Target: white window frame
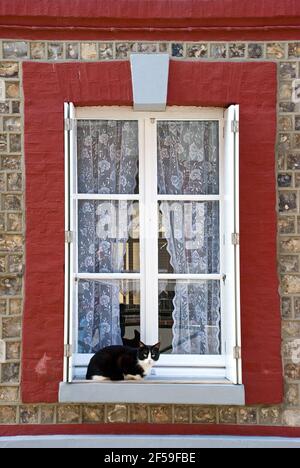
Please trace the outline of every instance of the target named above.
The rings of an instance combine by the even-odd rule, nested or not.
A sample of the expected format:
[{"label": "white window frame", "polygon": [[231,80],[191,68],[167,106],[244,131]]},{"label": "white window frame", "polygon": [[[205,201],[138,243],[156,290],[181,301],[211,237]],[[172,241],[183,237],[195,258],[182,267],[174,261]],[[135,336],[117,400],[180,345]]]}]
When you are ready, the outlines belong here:
[{"label": "white window frame", "polygon": [[[239,245],[232,242],[232,235],[239,233],[238,218],[238,135],[237,129],[238,106],[232,106],[227,110],[216,108],[170,107],[164,112],[137,112],[128,107],[82,107],[75,108],[73,104],[65,104],[66,129],[65,134],[66,209],[65,302],[65,351],[64,382],[72,382],[74,378],[74,371],[76,367],[76,377],[84,378],[87,364],[92,355],[84,355],[76,354],[78,279],[140,279],[141,307],[141,322],[142,340],[150,344],[158,342],[158,327],[154,323],[158,324],[158,306],[153,317],[153,306],[150,315],[147,311],[147,304],[158,304],[158,279],[220,280],[221,290],[222,356],[208,356],[162,355],[151,378],[155,380],[165,379],[176,380],[192,379],[199,382],[206,382],[212,379],[222,382],[242,383],[240,344],[239,267]],[[156,122],[163,120],[206,120],[219,121],[220,195],[180,196],[157,195],[157,151]],[[139,148],[140,188],[139,195],[85,195],[77,193],[77,175],[76,120],[134,120],[139,122]],[[92,274],[78,274],[77,219],[78,200],[84,199],[101,200],[129,200],[140,201],[140,273]],[[194,275],[158,274],[158,235],[157,202],[161,200],[207,201],[218,200],[220,204],[220,274]],[[229,254],[233,268],[229,296],[226,286],[228,279],[227,269],[224,263],[224,252]],[[224,160],[225,154],[232,167],[231,174],[226,188]],[[229,225],[225,220],[230,216],[224,216],[226,204],[233,213],[233,222]],[[145,184],[145,173],[148,180],[152,178],[153,184]],[[148,206],[147,219],[143,206]],[[150,277],[154,279],[150,282],[145,279]],[[228,187],[230,194],[225,193]]]}]

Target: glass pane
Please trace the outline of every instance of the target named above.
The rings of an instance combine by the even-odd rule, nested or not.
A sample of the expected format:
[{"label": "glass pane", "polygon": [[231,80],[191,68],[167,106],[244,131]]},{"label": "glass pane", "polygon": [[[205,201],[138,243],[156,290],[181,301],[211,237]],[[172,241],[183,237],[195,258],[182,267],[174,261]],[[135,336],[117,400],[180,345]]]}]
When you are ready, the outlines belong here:
[{"label": "glass pane", "polygon": [[81,273],[98,273],[139,272],[140,266],[139,223],[139,202],[117,201],[78,201],[78,271]]},{"label": "glass pane", "polygon": [[220,244],[219,221],[219,202],[179,202],[159,202],[159,233],[158,237],[159,267],[159,273],[196,274],[208,274],[219,273],[220,267]]},{"label": "glass pane", "polygon": [[78,285],[78,353],[95,353],[99,350],[107,346],[116,345],[125,345],[133,347],[138,347],[140,336],[140,288],[139,281],[130,280],[85,281],[81,280]]},{"label": "glass pane", "polygon": [[159,280],[159,333],[161,344],[161,351],[163,354],[208,355],[217,355],[221,354],[221,342],[220,287],[220,281],[184,281],[178,280],[168,281]]},{"label": "glass pane", "polygon": [[77,129],[78,171],[78,193],[95,194],[133,194],[138,193],[138,121],[133,121],[78,120]]},{"label": "glass pane", "polygon": [[162,121],[157,123],[158,141],[158,194],[164,194],[207,195],[219,193],[219,121]]}]

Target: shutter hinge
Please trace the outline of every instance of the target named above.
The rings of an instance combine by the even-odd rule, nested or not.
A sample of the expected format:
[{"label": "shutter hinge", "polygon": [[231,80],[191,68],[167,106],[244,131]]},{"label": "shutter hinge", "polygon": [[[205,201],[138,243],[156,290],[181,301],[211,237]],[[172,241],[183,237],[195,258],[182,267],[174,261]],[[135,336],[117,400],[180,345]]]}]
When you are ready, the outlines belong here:
[{"label": "shutter hinge", "polygon": [[64,356],[68,358],[72,357],[72,345],[68,344],[64,346]]},{"label": "shutter hinge", "polygon": [[66,118],[65,121],[65,131],[69,131],[68,132],[75,129],[76,120],[74,119]]},{"label": "shutter hinge", "polygon": [[242,351],[240,346],[235,346],[233,349],[233,353],[234,359],[237,359],[238,360],[242,358]]},{"label": "shutter hinge", "polygon": [[65,231],[65,243],[69,243],[69,244],[73,242],[73,232],[71,231]]},{"label": "shutter hinge", "polygon": [[232,244],[235,245],[239,245],[240,243],[240,237],[239,233],[232,233]]},{"label": "shutter hinge", "polygon": [[235,120],[232,120],[231,124],[231,128],[233,133],[239,133],[239,121]]}]

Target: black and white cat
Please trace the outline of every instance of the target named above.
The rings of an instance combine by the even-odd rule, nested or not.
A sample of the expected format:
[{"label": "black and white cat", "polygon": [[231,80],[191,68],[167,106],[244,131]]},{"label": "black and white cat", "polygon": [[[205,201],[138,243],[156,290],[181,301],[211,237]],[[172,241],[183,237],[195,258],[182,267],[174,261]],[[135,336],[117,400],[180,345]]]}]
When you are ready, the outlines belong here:
[{"label": "black and white cat", "polygon": [[90,361],[87,372],[86,379],[100,382],[108,380],[114,381],[133,380],[140,380],[149,375],[154,364],[159,359],[160,353],[159,351],[160,343],[158,343],[153,346],[148,346],[141,342],[139,344],[139,348],[135,349],[127,346],[113,346],[107,347],[99,351]]}]

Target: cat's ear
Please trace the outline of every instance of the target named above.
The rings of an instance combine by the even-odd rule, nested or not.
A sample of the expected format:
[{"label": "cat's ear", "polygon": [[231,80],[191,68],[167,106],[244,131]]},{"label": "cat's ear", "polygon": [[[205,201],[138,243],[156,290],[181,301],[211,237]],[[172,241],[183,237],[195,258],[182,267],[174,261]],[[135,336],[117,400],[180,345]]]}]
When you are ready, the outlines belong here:
[{"label": "cat's ear", "polygon": [[139,343],[139,347],[141,348],[145,348],[146,346],[141,340]]},{"label": "cat's ear", "polygon": [[136,338],[138,338],[139,340],[140,336],[140,332],[137,330],[134,331],[135,337]]},{"label": "cat's ear", "polygon": [[158,343],[152,346],[152,348],[159,350],[160,348],[161,343],[159,341]]}]

